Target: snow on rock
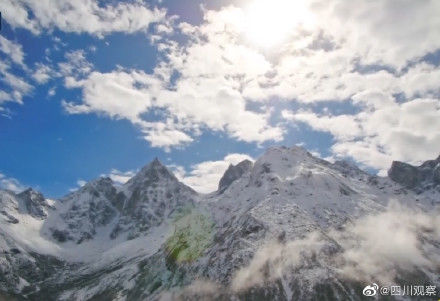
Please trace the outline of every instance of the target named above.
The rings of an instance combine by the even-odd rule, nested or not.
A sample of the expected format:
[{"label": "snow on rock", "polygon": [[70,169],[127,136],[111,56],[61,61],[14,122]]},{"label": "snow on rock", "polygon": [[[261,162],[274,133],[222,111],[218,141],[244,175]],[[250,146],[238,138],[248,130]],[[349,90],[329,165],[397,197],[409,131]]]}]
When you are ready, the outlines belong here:
[{"label": "snow on rock", "polygon": [[117,192],[110,178],[99,178],[83,186],[77,191],[70,194],[63,198],[57,206],[58,214],[50,218],[45,226],[44,232],[51,234],[52,238],[61,243],[68,241],[73,241],[79,244],[93,238],[99,230],[108,225],[117,215],[117,207],[123,202],[123,196]]},{"label": "snow on rock", "polygon": [[46,218],[48,214],[47,211],[54,209],[44,197],[42,194],[36,191],[31,188],[29,188],[18,194],[17,196],[20,200],[21,212],[25,212],[34,217],[42,219]]},{"label": "snow on rock", "polygon": [[127,183],[123,185],[122,190],[125,192],[126,196],[120,210],[122,216],[110,236],[115,237],[124,232],[128,232],[130,238],[137,237],[152,227],[158,226],[166,219],[171,217],[173,213],[186,206],[193,204],[197,197],[197,193],[189,187],[178,181],[176,177],[157,159],[143,168],[131,179]]},{"label": "snow on rock", "polygon": [[[331,294],[336,299],[362,299],[358,282],[341,278],[333,264],[339,260],[358,256],[366,245],[359,245],[358,236],[383,244],[394,240],[392,235],[385,241],[369,233],[371,225],[402,224],[389,205],[394,202],[418,213],[413,216],[406,211],[401,214],[407,226],[395,233],[410,233],[406,236],[427,237],[430,252],[440,246],[434,225],[439,220],[422,214],[439,207],[440,159],[428,161],[416,168],[402,163],[393,163],[389,178],[370,175],[349,162],[339,161],[333,164],[313,156],[302,147],[270,147],[253,165],[249,160],[229,167],[220,181],[218,192],[202,196],[182,183],[156,158],[122,186],[114,184],[110,178],[100,178],[88,183],[78,190],[58,200],[47,200],[39,193],[30,189],[19,194],[0,190],[0,294],[25,294],[32,299],[63,300],[86,300],[94,298],[109,300],[158,300],[163,295],[188,298],[259,299],[291,300],[296,299],[320,299]],[[416,267],[420,278],[428,281],[435,267]],[[401,279],[412,276],[396,268]],[[423,233],[411,233],[414,227],[422,229]],[[374,249],[367,249],[369,256],[374,256]],[[419,256],[416,243],[412,251]],[[384,216],[386,221],[380,220],[375,216]],[[264,278],[263,286],[257,284]]]}]

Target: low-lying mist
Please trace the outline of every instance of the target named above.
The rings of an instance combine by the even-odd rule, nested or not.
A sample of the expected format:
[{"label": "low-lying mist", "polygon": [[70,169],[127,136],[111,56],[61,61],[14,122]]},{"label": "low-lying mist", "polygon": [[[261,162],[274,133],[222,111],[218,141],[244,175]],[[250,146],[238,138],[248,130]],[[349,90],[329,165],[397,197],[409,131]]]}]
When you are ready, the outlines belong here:
[{"label": "low-lying mist", "polygon": [[247,265],[238,270],[227,288],[208,280],[199,279],[177,292],[163,294],[163,300],[174,300],[193,295],[208,296],[221,295],[227,291],[237,295],[253,288],[262,287],[278,280],[289,294],[291,282],[302,283],[312,290],[314,285],[337,279],[343,282],[358,283],[366,285],[373,282],[387,286],[408,281],[420,281],[420,283],[409,283],[414,285],[428,282],[436,284],[440,267],[440,218],[438,209],[428,212],[406,207],[392,200],[384,212],[374,215],[366,216],[354,221],[350,221],[338,229],[329,229],[323,232],[315,231],[300,239],[282,242],[271,238],[259,248]]}]

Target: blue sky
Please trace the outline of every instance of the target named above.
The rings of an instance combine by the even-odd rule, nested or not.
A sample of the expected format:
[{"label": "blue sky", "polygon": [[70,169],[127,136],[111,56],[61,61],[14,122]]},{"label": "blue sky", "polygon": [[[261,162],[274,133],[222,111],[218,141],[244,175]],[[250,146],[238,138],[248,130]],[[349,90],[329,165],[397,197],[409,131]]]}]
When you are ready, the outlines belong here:
[{"label": "blue sky", "polygon": [[235,164],[246,158],[257,158],[268,146],[300,144],[316,154],[329,160],[346,159],[355,161],[365,169],[384,175],[392,160],[401,160],[415,164],[436,157],[440,151],[439,59],[440,55],[440,5],[438,1],[383,1],[374,5],[369,0],[353,4],[346,1],[332,0],[289,1],[285,0],[195,1],[58,1],[4,0],[0,5],[3,19],[0,40],[0,187],[17,190],[29,185],[35,187],[50,197],[59,197],[87,181],[106,174],[118,181],[123,181],[156,156],[172,168],[181,180],[204,193],[215,189],[218,179],[230,163]]}]

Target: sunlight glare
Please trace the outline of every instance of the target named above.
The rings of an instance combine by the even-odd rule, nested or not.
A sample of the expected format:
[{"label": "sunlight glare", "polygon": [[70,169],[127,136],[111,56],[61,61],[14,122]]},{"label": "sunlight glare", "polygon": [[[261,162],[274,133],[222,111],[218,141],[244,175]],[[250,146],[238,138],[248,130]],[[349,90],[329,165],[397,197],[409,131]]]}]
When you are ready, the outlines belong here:
[{"label": "sunlight glare", "polygon": [[245,9],[246,17],[246,26],[245,31],[248,38],[254,43],[263,47],[272,47],[286,40],[295,28],[300,24],[304,24],[310,21],[311,17],[303,0],[255,0]]}]

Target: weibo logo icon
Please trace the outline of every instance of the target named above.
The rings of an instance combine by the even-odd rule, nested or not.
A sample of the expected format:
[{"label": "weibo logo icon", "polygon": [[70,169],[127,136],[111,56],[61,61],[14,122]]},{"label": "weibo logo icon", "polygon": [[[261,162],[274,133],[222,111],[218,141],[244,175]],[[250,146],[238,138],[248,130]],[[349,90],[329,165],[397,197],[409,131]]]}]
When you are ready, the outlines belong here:
[{"label": "weibo logo icon", "polygon": [[363,295],[368,296],[374,296],[376,295],[379,288],[379,286],[375,283],[371,284],[373,285],[367,285],[363,290]]}]

